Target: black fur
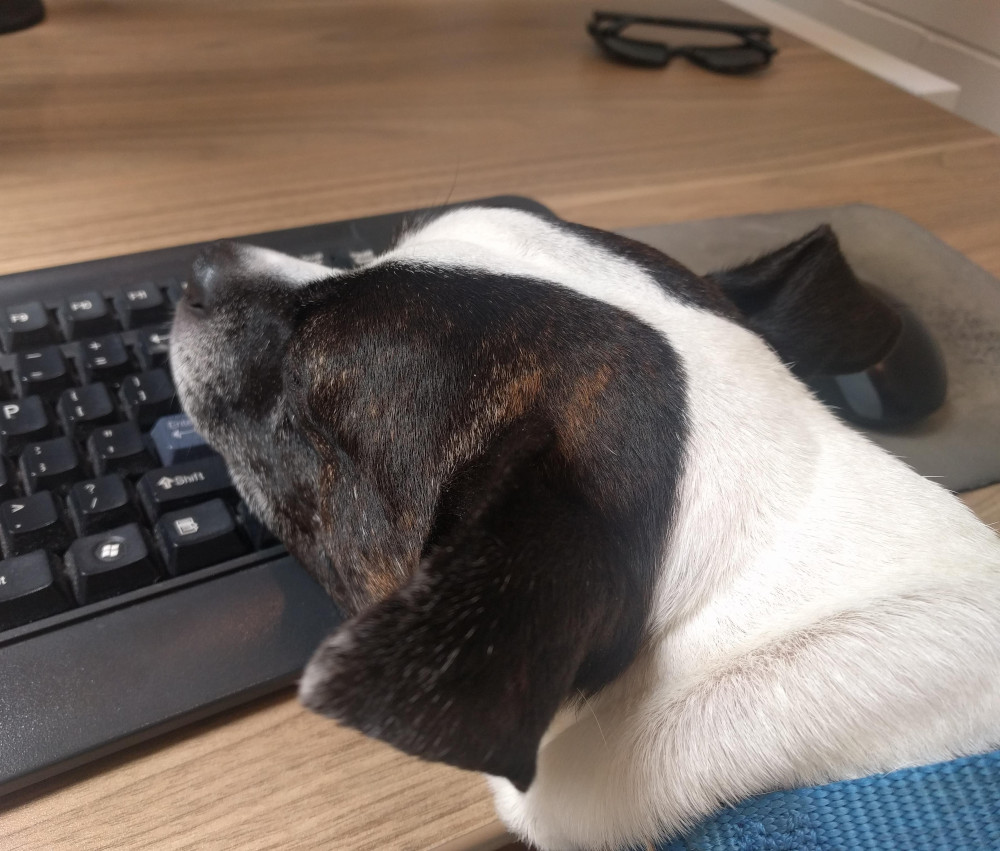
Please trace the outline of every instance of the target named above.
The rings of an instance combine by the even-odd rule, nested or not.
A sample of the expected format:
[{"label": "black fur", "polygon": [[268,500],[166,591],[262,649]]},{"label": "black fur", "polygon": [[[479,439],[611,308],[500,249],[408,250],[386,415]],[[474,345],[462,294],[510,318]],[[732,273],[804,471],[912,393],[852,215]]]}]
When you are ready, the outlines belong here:
[{"label": "black fur", "polygon": [[[251,365],[232,389],[201,387],[184,400],[196,422],[223,453],[244,491],[258,493],[265,519],[346,611],[354,615],[317,654],[308,674],[317,687],[307,696],[312,707],[417,755],[508,777],[521,789],[532,781],[539,739],[563,701],[599,690],[623,671],[640,647],[656,574],[668,536],[686,436],[684,377],[677,357],[658,333],[623,311],[543,281],[384,262],[298,289],[273,280],[247,281],[233,252],[220,251],[204,262],[217,264],[210,316],[196,320],[213,341],[210,358]],[[670,267],[680,289],[700,286],[692,274]]]},{"label": "black fur", "polygon": [[712,277],[699,277],[671,257],[648,245],[614,233],[576,224],[563,225],[588,241],[603,247],[612,253],[628,260],[647,273],[657,284],[678,301],[703,309],[742,323],[742,316],[735,308],[731,301]]},{"label": "black fur", "polygon": [[325,553],[338,578],[327,587],[347,586],[346,606],[359,614],[319,653],[310,669],[323,672],[323,686],[309,697],[312,707],[414,754],[508,777],[522,789],[531,781],[539,739],[565,698],[597,691],[621,672],[639,648],[680,472],[685,432],[683,376],[676,356],[655,332],[621,311],[549,284],[511,277],[415,269],[388,263],[307,291],[286,361],[288,399],[324,466]]},{"label": "black fur", "polygon": [[410,753],[507,778],[524,791],[533,779],[538,742],[562,701],[579,690],[594,691],[625,667],[638,642],[640,624],[633,615],[648,595],[647,578],[639,575],[604,518],[579,492],[557,448],[557,437],[549,424],[528,418],[513,424],[489,450],[475,502],[467,508],[465,519],[440,538],[409,584],[356,617],[346,631],[349,640],[337,636],[320,650],[310,666],[325,673],[322,687],[311,693],[306,705]]},{"label": "black fur", "polygon": [[[214,283],[200,328],[210,340],[202,354],[217,364],[237,363],[237,376],[217,371],[218,387],[205,380],[184,402],[292,552],[352,617],[319,649],[307,672],[304,698],[310,707],[414,754],[505,777],[524,791],[532,781],[539,741],[561,703],[597,692],[625,670],[641,645],[657,572],[667,545],[686,444],[685,379],[679,360],[661,335],[626,312],[546,282],[502,275],[384,262],[300,288],[248,277],[231,245],[204,255],[197,273]],[[892,337],[892,313],[855,280],[828,227],[738,269],[700,279],[654,249],[612,234],[563,223],[567,229],[642,268],[673,297],[751,326],[803,375],[822,370],[849,371],[854,358],[868,359]]]},{"label": "black fur", "polygon": [[792,243],[740,267],[708,275],[744,315],[747,325],[767,341],[800,378],[858,372],[877,362],[891,349],[901,330],[900,316],[875,293],[860,282],[841,253],[836,235],[828,225],[822,225]]}]

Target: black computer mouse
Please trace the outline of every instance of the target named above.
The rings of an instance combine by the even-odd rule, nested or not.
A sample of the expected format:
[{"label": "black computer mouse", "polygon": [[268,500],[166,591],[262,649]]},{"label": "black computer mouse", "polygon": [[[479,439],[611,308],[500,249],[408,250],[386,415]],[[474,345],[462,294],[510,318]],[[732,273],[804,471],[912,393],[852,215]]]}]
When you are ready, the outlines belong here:
[{"label": "black computer mouse", "polygon": [[842,254],[834,231],[825,224],[794,242],[742,266],[709,274],[744,316],[748,326],[766,340],[793,371],[811,387],[818,397],[846,420],[868,428],[895,429],[916,424],[941,407],[947,395],[947,375],[942,353],[928,330],[912,310],[882,292],[860,282]]},{"label": "black computer mouse", "polygon": [[41,0],[0,0],[0,34],[22,30],[41,22],[45,16],[45,9]]},{"label": "black computer mouse", "polygon": [[945,400],[947,392],[947,375],[941,350],[925,326],[908,307],[897,303],[892,305],[901,319],[900,328],[884,357],[861,371],[836,374],[815,374],[806,381],[821,400],[839,412],[844,418],[863,426],[874,428],[896,428],[917,423],[938,409]]}]

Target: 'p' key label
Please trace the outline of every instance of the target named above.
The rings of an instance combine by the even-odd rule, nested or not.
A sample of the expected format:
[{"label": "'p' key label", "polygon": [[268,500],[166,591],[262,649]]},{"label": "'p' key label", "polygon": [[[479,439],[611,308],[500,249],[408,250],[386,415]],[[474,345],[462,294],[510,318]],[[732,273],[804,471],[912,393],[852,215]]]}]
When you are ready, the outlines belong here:
[{"label": "'p' key label", "polygon": [[27,443],[47,438],[53,434],[53,424],[40,397],[36,396],[29,396],[17,402],[8,402],[0,406],[0,443],[5,454],[14,454],[20,451]]}]

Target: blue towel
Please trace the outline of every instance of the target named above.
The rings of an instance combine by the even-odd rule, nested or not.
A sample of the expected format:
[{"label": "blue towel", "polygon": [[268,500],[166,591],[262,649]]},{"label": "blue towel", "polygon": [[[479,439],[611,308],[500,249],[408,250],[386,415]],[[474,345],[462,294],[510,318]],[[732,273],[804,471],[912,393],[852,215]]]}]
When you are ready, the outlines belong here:
[{"label": "blue towel", "polygon": [[987,754],[821,786],[771,793],[742,803],[711,816],[686,837],[657,844],[657,851],[1000,851],[1000,750]]}]

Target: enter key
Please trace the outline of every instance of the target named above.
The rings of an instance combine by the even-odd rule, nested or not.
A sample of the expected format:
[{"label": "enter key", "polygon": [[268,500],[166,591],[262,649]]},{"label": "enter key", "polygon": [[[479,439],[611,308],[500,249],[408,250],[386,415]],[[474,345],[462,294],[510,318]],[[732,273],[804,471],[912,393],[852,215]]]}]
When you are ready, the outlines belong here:
[{"label": "enter key", "polygon": [[211,456],[214,452],[204,439],[196,430],[190,418],[185,414],[174,414],[159,418],[150,433],[157,452],[163,465],[170,466]]}]

